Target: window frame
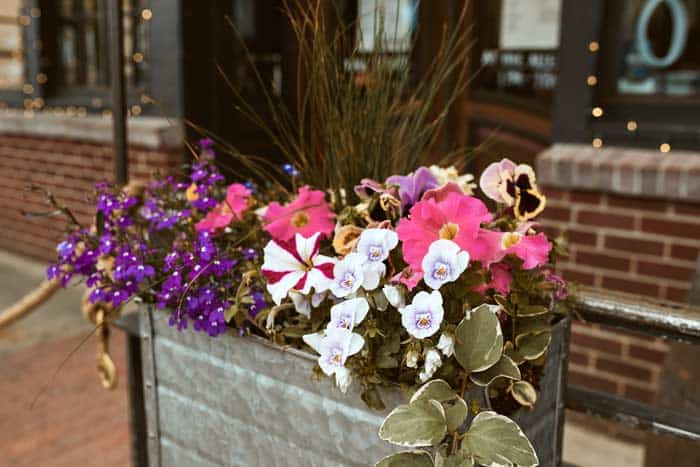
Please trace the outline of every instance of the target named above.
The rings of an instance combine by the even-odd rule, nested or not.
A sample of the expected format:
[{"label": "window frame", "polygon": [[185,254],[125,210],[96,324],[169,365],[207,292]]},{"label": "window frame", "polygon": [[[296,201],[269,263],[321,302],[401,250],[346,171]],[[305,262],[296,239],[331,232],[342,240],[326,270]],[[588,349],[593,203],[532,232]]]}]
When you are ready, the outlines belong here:
[{"label": "window frame", "polygon": [[[26,98],[42,98],[45,107],[84,107],[88,114],[98,114],[111,108],[110,87],[62,86],[50,78],[58,72],[55,58],[59,52],[58,23],[55,15],[58,4],[51,0],[24,0],[18,14],[25,15],[31,18],[30,23],[23,27],[22,40],[24,52],[24,83],[33,85],[33,93],[27,93],[22,89],[0,89],[0,101],[11,107],[23,109]],[[182,112],[180,55],[172,46],[181,47],[177,39],[181,25],[181,0],[148,0],[143,7],[151,9],[153,16],[149,22],[148,47],[149,69],[172,70],[172,73],[148,73],[140,86],[127,88],[127,101],[129,106],[140,104],[142,108],[141,115],[158,115],[179,116]],[[160,102],[160,106],[145,106],[140,100],[144,93]],[[96,0],[104,13],[99,13],[103,19],[101,24],[105,24],[107,2],[112,0]],[[36,77],[42,73],[49,77],[48,83],[40,84]],[[42,12],[38,18],[31,17],[30,13],[36,7]],[[100,54],[109,49],[106,43],[100,47]],[[107,29],[100,35],[107,37]],[[97,98],[101,104],[94,105]],[[173,90],[167,86],[177,86]]]},{"label": "window frame", "polygon": [[[644,96],[617,96],[615,92],[618,68],[614,62],[619,56],[619,30],[615,26],[624,5],[624,0],[592,0],[585,2],[577,0],[563,0],[562,11],[559,84],[555,94],[553,114],[553,135],[556,142],[590,143],[596,138],[601,138],[604,145],[656,148],[663,143],[669,143],[673,149],[700,149],[700,130],[697,125],[698,98],[684,99]],[[595,107],[603,108],[603,116],[596,118],[591,114]],[[626,126],[628,121],[636,121],[636,131],[629,131]],[[588,45],[593,41],[599,43],[599,50],[591,52]],[[597,84],[592,86],[587,83],[588,76],[597,77]]]}]

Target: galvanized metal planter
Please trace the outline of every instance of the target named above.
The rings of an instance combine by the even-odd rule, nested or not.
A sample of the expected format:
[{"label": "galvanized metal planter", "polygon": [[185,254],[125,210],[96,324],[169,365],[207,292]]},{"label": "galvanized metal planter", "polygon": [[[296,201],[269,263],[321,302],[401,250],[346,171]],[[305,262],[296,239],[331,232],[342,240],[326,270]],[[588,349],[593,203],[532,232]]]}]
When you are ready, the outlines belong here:
[{"label": "galvanized metal planter", "polygon": [[[313,381],[310,376],[316,360],[314,356],[294,349],[284,350],[261,339],[233,337],[211,338],[201,333],[180,332],[168,326],[166,313],[153,313],[150,309],[141,314],[142,364],[148,438],[149,466],[221,466],[225,465],[253,467],[367,466],[396,449],[378,438],[377,433],[385,414],[370,411],[360,399],[359,388],[351,387],[345,395],[341,394],[328,379]],[[543,466],[559,466],[564,409],[563,396],[569,322],[557,324],[541,387],[547,388],[533,411],[518,413],[515,418],[533,442]],[[400,393],[396,391],[385,396],[388,408],[404,402]]]}]

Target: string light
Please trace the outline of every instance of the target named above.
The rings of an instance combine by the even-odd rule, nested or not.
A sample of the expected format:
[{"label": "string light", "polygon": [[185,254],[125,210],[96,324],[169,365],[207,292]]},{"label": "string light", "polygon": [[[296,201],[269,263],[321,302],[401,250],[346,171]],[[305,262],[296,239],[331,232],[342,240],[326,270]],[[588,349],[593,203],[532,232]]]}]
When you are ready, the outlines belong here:
[{"label": "string light", "polygon": [[42,73],[38,73],[36,76],[36,81],[40,84],[46,84],[48,80],[48,78],[46,74]]},{"label": "string light", "polygon": [[26,94],[30,94],[34,93],[34,86],[28,83],[25,83],[22,88],[24,93]]},{"label": "string light", "polygon": [[631,120],[627,122],[626,127],[628,131],[633,132],[637,130],[638,126],[637,122],[633,120]]},{"label": "string light", "polygon": [[598,118],[602,116],[604,112],[602,108],[600,107],[594,107],[591,112],[593,116],[593,117]]},{"label": "string light", "polygon": [[601,138],[597,137],[592,139],[592,146],[595,148],[601,148],[603,145],[603,141]]},{"label": "string light", "polygon": [[151,10],[147,8],[145,9],[143,9],[141,13],[141,16],[143,20],[147,21],[151,20],[153,15],[152,10]]},{"label": "string light", "polygon": [[594,75],[589,75],[586,80],[588,86],[593,86],[597,85],[598,80],[596,76]]},{"label": "string light", "polygon": [[141,52],[137,52],[133,54],[132,58],[135,63],[140,63],[143,61],[144,57],[142,53]]},{"label": "string light", "polygon": [[588,47],[590,52],[594,53],[598,51],[599,49],[599,43],[596,41],[590,41]]},{"label": "string light", "polygon": [[663,153],[667,153],[671,151],[671,145],[668,143],[662,143],[659,147],[660,152]]}]

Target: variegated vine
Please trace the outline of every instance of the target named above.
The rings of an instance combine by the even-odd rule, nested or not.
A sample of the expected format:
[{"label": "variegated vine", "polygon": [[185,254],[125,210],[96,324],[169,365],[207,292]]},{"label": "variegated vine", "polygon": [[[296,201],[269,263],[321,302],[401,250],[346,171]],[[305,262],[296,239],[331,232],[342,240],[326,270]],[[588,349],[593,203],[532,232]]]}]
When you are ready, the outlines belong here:
[{"label": "variegated vine", "polygon": [[518,355],[504,341],[498,318],[490,305],[482,305],[468,312],[455,331],[454,355],[465,372],[461,387],[456,389],[442,379],[431,380],[418,389],[407,404],[395,408],[384,421],[379,432],[380,438],[393,444],[411,449],[387,456],[376,463],[374,467],[471,467],[475,465],[535,467],[539,462],[533,446],[517,424],[509,418],[489,410],[482,410],[477,400],[467,401],[469,383],[482,388],[501,378],[510,381],[509,391],[522,405],[531,406],[535,402],[536,392],[530,383],[522,380],[518,364],[524,357],[541,356],[546,348],[539,352],[536,345],[518,345]]}]

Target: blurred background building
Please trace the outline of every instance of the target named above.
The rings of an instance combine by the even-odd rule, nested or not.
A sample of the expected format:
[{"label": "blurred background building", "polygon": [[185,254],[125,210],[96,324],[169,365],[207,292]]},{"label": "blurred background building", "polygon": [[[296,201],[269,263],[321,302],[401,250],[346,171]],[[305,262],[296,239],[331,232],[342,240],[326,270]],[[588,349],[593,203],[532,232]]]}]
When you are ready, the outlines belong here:
[{"label": "blurred background building", "polygon": [[[470,166],[476,172],[493,160],[505,157],[534,165],[549,202],[541,222],[551,232],[568,234],[572,253],[560,268],[566,278],[583,284],[679,302],[685,302],[700,249],[700,0],[472,0],[469,5],[469,32],[474,38],[469,68],[475,79],[452,110],[444,138],[445,148],[458,144],[474,148]],[[111,178],[112,159],[106,0],[0,0],[0,207],[0,249],[43,260],[51,258],[61,232],[59,220],[26,218],[21,212],[46,210],[41,195],[24,190],[32,183],[49,189],[86,221],[92,214],[88,197],[96,180]],[[145,178],[154,170],[167,171],[177,168],[189,157],[182,138],[197,136],[183,123],[189,120],[235,143],[241,150],[274,156],[274,151],[260,130],[237,115],[224,74],[262,111],[266,103],[243,51],[248,48],[270,95],[292,105],[297,84],[295,45],[279,0],[123,0],[125,73],[128,85],[130,177]],[[668,348],[663,341],[576,322],[573,332],[569,380],[645,402],[654,402]],[[380,5],[400,37],[391,53],[412,61],[416,74],[426,70],[445,25],[455,27],[464,0],[427,1],[401,0],[328,0],[348,21]],[[364,22],[364,45],[371,46],[372,25]],[[224,17],[230,17],[244,42],[244,48]],[[409,35],[418,32],[415,48],[407,47]]]}]

